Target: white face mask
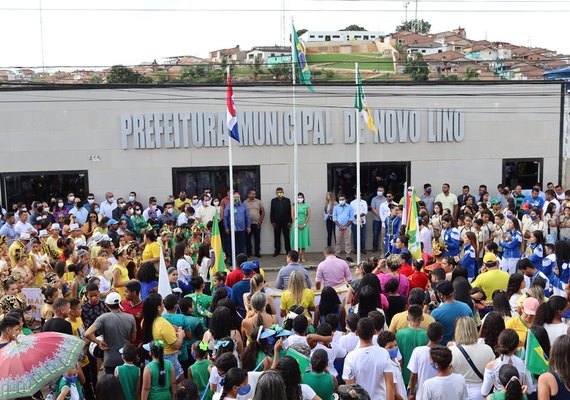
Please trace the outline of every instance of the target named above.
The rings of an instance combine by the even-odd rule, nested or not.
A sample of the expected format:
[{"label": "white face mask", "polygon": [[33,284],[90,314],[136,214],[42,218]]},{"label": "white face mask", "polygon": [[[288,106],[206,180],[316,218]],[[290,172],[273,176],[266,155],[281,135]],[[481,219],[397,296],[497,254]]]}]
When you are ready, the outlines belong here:
[{"label": "white face mask", "polygon": [[130,202],[134,202],[135,200],[135,196],[129,196],[129,200]]},{"label": "white face mask", "polygon": [[218,202],[217,200],[213,202],[214,207],[215,206],[219,206],[219,200]]},{"label": "white face mask", "polygon": [[75,200],[75,196],[69,196],[68,199],[69,202],[73,202]]},{"label": "white face mask", "polygon": [[207,207],[210,206],[211,202],[210,201],[206,201],[202,203],[204,204],[203,205]]},{"label": "white face mask", "polygon": [[377,196],[381,197],[382,195],[383,197],[383,192],[382,191],[378,191],[377,194]]},{"label": "white face mask", "polygon": [[194,200],[193,198],[192,203],[194,205],[198,204],[198,200]]},{"label": "white face mask", "polygon": [[297,199],[298,203],[302,203],[304,202],[304,198],[302,197],[298,197]]},{"label": "white face mask", "polygon": [[113,203],[115,201],[114,197],[110,197],[108,200],[109,203]]},{"label": "white face mask", "polygon": [[134,212],[138,215],[142,214],[142,211],[141,210],[137,210]]},{"label": "white face mask", "polygon": [[167,208],[166,211],[168,214],[172,214],[173,213],[173,209],[171,208]]},{"label": "white face mask", "polygon": [[88,203],[91,204],[95,203],[94,202],[94,199],[88,199]]},{"label": "white face mask", "polygon": [[62,202],[58,202],[58,207],[60,207],[60,208],[64,206],[64,203]]}]

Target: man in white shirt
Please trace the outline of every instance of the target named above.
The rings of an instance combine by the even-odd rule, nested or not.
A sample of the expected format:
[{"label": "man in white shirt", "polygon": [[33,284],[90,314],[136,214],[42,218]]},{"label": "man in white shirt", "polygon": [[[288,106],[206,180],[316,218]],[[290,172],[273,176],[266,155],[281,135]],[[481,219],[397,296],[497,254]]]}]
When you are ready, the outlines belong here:
[{"label": "man in white shirt", "polygon": [[410,390],[410,397],[419,399],[423,399],[424,397],[422,392],[423,384],[426,380],[437,376],[437,372],[430,363],[430,351],[433,346],[439,345],[443,337],[444,329],[443,323],[433,322],[428,326],[427,333],[429,341],[426,346],[420,346],[415,348],[412,353],[407,367],[411,373],[409,386]]},{"label": "man in white shirt", "polygon": [[393,371],[389,354],[386,350],[372,343],[372,339],[374,334],[374,322],[369,318],[365,317],[360,319],[357,326],[357,333],[360,339],[359,348],[352,351],[346,356],[342,377],[347,384],[358,384],[364,388],[369,394],[371,399],[378,400],[393,400],[395,397]]},{"label": "man in white shirt", "polygon": [[[363,199],[361,193],[360,205],[360,209],[359,207],[361,226],[360,224],[361,235],[360,239],[361,247],[361,253],[366,254],[365,248],[366,220],[366,216],[368,212],[368,207],[367,202]],[[358,202],[356,197],[350,204],[354,211],[355,216],[353,222],[351,226],[353,246],[356,252],[357,246],[357,208]]]},{"label": "man in white shirt", "polygon": [[371,203],[371,208],[373,223],[373,239],[372,248],[375,253],[380,248],[381,253],[383,253],[383,236],[382,227],[384,219],[382,219],[381,212],[381,208],[382,204],[388,202],[384,194],[384,186],[378,186],[376,196],[372,198]]},{"label": "man in white shirt", "polygon": [[432,400],[469,400],[465,379],[462,375],[452,373],[451,367],[452,353],[450,349],[440,345],[436,345],[430,349],[430,355],[433,367],[437,369],[437,376],[426,380],[423,386],[423,391],[421,399]]},{"label": "man in white shirt", "polygon": [[150,197],[149,200],[149,205],[143,212],[143,217],[147,222],[152,214],[153,217],[152,220],[158,220],[162,213],[161,212],[157,205],[157,201],[156,197]]},{"label": "man in white shirt", "polygon": [[71,214],[75,215],[76,219],[77,222],[81,225],[85,224],[86,223],[89,212],[88,210],[84,208],[82,202],[80,198],[76,197],[75,199],[74,197],[74,207],[73,207],[69,210],[69,214]]},{"label": "man in white shirt", "polygon": [[339,345],[346,350],[347,353],[353,351],[357,346],[359,342],[359,338],[356,334],[357,326],[359,319],[358,315],[354,313],[350,313],[346,318],[346,322],[347,334],[342,336],[339,340]]},{"label": "man in white shirt", "polygon": [[458,215],[458,211],[459,209],[457,196],[453,193],[450,192],[450,186],[447,182],[442,185],[442,193],[438,194],[435,199],[435,202],[441,202],[444,209],[448,208],[451,212],[454,219],[456,220]]},{"label": "man in white shirt", "polygon": [[215,215],[216,209],[215,207],[211,205],[211,197],[205,193],[202,197],[202,204],[196,211],[194,216],[196,220],[197,220],[205,225],[207,225],[208,222],[213,221]]},{"label": "man in white shirt", "polygon": [[29,233],[33,235],[37,234],[37,230],[28,222],[29,215],[27,211],[20,210],[18,217],[18,222],[15,223],[14,230],[18,237],[22,235],[22,233]]},{"label": "man in white shirt", "polygon": [[111,219],[113,218],[113,210],[118,206],[116,201],[112,192],[107,192],[105,195],[105,201],[100,204],[100,210],[101,214],[102,214],[108,218]]},{"label": "man in white shirt", "polygon": [[545,201],[542,210],[542,215],[544,216],[547,210],[548,206],[553,202],[556,206],[555,212],[560,215],[560,204],[557,199],[555,191],[552,189],[547,189],[545,192]]}]

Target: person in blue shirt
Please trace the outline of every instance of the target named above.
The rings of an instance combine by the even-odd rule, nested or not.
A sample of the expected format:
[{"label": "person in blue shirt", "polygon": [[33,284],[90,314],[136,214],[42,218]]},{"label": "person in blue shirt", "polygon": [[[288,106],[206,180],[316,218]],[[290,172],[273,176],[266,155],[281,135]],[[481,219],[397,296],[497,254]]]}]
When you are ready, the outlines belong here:
[{"label": "person in blue shirt", "polygon": [[544,236],[542,231],[536,230],[531,233],[530,242],[530,249],[531,253],[528,258],[533,264],[537,270],[542,271],[543,266],[542,265],[543,260],[544,256]]},{"label": "person in blue shirt", "polygon": [[243,294],[250,292],[251,279],[255,274],[254,266],[256,265],[252,262],[245,262],[241,264],[241,269],[244,275],[243,279],[232,286],[231,300],[236,304],[238,312],[244,319],[246,315],[246,311],[244,303]]},{"label": "person in blue shirt", "polygon": [[565,284],[553,273],[549,276],[546,276],[545,274],[535,267],[533,263],[527,258],[524,258],[519,261],[517,265],[518,269],[522,272],[525,277],[525,283],[528,288],[533,284],[534,280],[538,277],[542,278],[546,283],[544,290],[544,294],[547,298],[555,294],[564,296],[564,288]]},{"label": "person in blue shirt", "polygon": [[522,235],[520,231],[520,225],[518,220],[512,213],[507,215],[509,222],[508,236],[502,238],[500,244],[504,251],[500,269],[507,272],[511,275],[517,272],[516,265],[521,256],[520,249],[521,245],[523,242]]},{"label": "person in blue shirt", "polygon": [[447,251],[443,256],[450,256],[454,257],[459,256],[460,235],[458,230],[453,226],[453,218],[449,215],[442,216],[443,240],[446,246]]},{"label": "person in blue shirt", "polygon": [[537,187],[533,187],[531,194],[526,196],[523,200],[521,205],[521,209],[527,210],[534,209],[542,209],[544,204],[544,198],[540,197],[540,189]]},{"label": "person in blue shirt", "polygon": [[338,198],[339,202],[333,209],[333,221],[335,225],[335,237],[336,241],[335,246],[335,252],[337,256],[340,256],[342,246],[340,245],[344,242],[344,250],[346,254],[346,261],[352,262],[353,260],[351,256],[351,229],[350,227],[354,218],[354,210],[352,206],[346,202],[346,198],[344,194],[339,194]]},{"label": "person in blue shirt", "polygon": [[384,229],[385,243],[384,247],[386,256],[397,253],[396,246],[396,239],[399,235],[400,228],[401,222],[401,218],[398,214],[400,208],[396,205],[391,204],[389,207],[390,209],[390,215],[385,219],[384,224]]},{"label": "person in blue shirt", "polygon": [[459,262],[468,270],[468,277],[470,280],[474,279],[477,274],[476,256],[477,240],[475,234],[472,232],[467,232],[465,236],[464,245],[464,254],[463,259]]},{"label": "person in blue shirt", "polygon": [[[237,254],[246,252],[246,233],[251,233],[251,219],[247,208],[241,203],[240,194],[234,191],[234,218],[235,228],[234,232],[235,238],[235,250]],[[229,204],[225,208],[223,222],[226,234],[229,235],[231,227],[231,219],[230,214],[231,208]]]},{"label": "person in blue shirt", "polygon": [[453,336],[455,322],[457,318],[465,316],[473,318],[473,313],[471,309],[467,304],[455,300],[454,295],[454,289],[453,284],[449,281],[444,280],[439,282],[436,288],[438,296],[442,301],[441,305],[432,311],[431,316],[438,322],[442,323],[444,326],[444,335],[441,344],[446,346],[448,342],[452,340]]},{"label": "person in blue shirt", "polygon": [[15,226],[16,220],[14,212],[6,212],[6,222],[0,229],[0,236],[6,236],[8,240],[7,244],[8,248],[18,237],[15,231]]}]

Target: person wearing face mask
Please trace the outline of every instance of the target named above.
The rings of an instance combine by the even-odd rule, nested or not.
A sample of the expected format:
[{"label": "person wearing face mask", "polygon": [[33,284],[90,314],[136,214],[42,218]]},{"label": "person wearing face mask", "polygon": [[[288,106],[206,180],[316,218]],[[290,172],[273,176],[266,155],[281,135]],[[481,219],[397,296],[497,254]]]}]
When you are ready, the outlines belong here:
[{"label": "person wearing face mask", "polygon": [[291,215],[291,204],[290,199],[284,196],[284,192],[282,187],[278,187],[276,190],[276,197],[271,200],[270,215],[270,221],[274,230],[274,251],[273,256],[275,257],[279,255],[281,251],[281,234],[283,234],[286,254],[291,250],[289,230],[293,221]]},{"label": "person wearing face mask", "polygon": [[216,207],[212,205],[212,200],[209,194],[204,194],[202,197],[202,202],[201,206],[196,209],[193,205],[192,207],[196,210],[194,218],[205,225],[207,225],[211,221],[213,221],[216,211]]},{"label": "person wearing face mask", "polygon": [[152,220],[158,220],[162,213],[162,210],[158,206],[156,196],[155,198],[154,196],[149,198],[148,207],[144,210],[142,214],[144,219],[147,221],[153,217]]},{"label": "person wearing face mask", "polygon": [[130,216],[130,217],[135,235],[138,240],[142,239],[142,236],[147,228],[148,224],[142,214],[142,207],[136,206],[134,208],[134,214]]},{"label": "person wearing face mask", "polygon": [[350,226],[354,218],[354,211],[351,205],[346,203],[346,198],[344,194],[338,194],[339,204],[334,207],[333,214],[333,221],[337,227],[335,232],[336,238],[335,252],[337,256],[340,256],[341,250],[341,244],[344,243],[344,248],[346,255],[346,260],[351,263],[353,260],[351,256],[351,230]]},{"label": "person wearing face mask", "polygon": [[134,226],[131,218],[135,213],[134,207],[127,204],[127,205],[124,206],[124,212],[120,219],[125,221],[127,225],[126,224],[126,228],[130,231],[134,231]]},{"label": "person wearing face mask", "polygon": [[75,194],[72,192],[68,194],[66,203],[65,203],[64,207],[69,211],[74,208]]},{"label": "person wearing face mask", "polygon": [[108,218],[111,219],[113,218],[113,210],[118,206],[116,201],[112,192],[107,192],[105,195],[105,201],[101,203],[100,208],[101,213]]},{"label": "person wearing face mask", "polygon": [[142,204],[136,200],[137,195],[136,192],[132,191],[129,193],[127,205],[131,206],[134,210],[137,206],[142,210],[143,209]]},{"label": "person wearing face mask", "polygon": [[87,200],[84,204],[83,206],[87,211],[91,211],[92,205],[95,204],[95,197],[93,193],[89,193],[87,196]]},{"label": "person wearing face mask", "polygon": [[383,252],[383,240],[382,223],[387,216],[381,212],[382,208],[381,205],[387,201],[386,197],[384,195],[384,190],[383,186],[378,186],[376,196],[372,199],[371,203],[371,207],[373,223],[373,242],[372,244],[373,252],[377,252],[380,247],[381,254]]},{"label": "person wearing face mask", "polygon": [[198,196],[199,195],[194,194],[191,199],[191,205],[195,210],[202,206],[202,202]]},{"label": "person wearing face mask", "polygon": [[398,343],[395,336],[392,332],[388,331],[382,331],[378,336],[378,345],[388,351],[393,369],[395,390],[400,396],[403,399],[407,399],[407,394],[406,385],[404,381],[402,372],[402,368],[398,360],[398,356],[399,350]]},{"label": "person wearing face mask", "polygon": [[78,379],[78,367],[74,367],[69,370],[65,372],[61,378],[58,383],[57,389],[53,397],[58,400],[84,400],[83,389]]},{"label": "person wearing face mask", "polygon": [[81,225],[85,224],[87,222],[88,212],[83,206],[82,202],[80,198],[75,198],[74,201],[74,206],[73,208],[69,210],[69,214],[71,214],[75,215],[76,219],[77,222]]},{"label": "person wearing face mask", "polygon": [[[240,194],[234,191],[234,208],[233,206],[234,214],[234,221],[235,225],[234,229],[235,241],[235,250],[236,254],[245,253],[246,251],[246,233],[251,233],[251,221],[248,209],[241,203]],[[231,228],[231,220],[230,215],[231,207],[225,207],[223,222],[224,220],[224,230],[229,236]]]},{"label": "person wearing face mask", "polygon": [[185,190],[183,189],[179,191],[179,196],[178,198],[174,200],[174,206],[176,209],[180,209],[183,205],[187,204],[191,204],[191,200],[187,198],[187,195]]},{"label": "person wearing face mask", "polygon": [[60,215],[66,216],[68,214],[68,210],[63,206],[65,206],[64,202],[62,198],[58,198],[53,208],[52,214],[55,221],[57,221]]},{"label": "person wearing face mask", "polygon": [[117,204],[118,206],[112,211],[112,215],[114,219],[119,220],[123,216],[126,211],[127,208],[126,201],[121,197],[117,199]]},{"label": "person wearing face mask", "polygon": [[174,202],[168,202],[164,204],[164,214],[160,215],[160,217],[158,217],[158,222],[161,227],[168,221],[172,222],[172,224],[176,225],[177,219],[174,215]]},{"label": "person wearing face mask", "polygon": [[425,184],[424,185],[424,192],[419,196],[421,200],[422,201],[423,201],[428,212],[430,219],[433,214],[433,207],[435,202],[435,198],[432,194],[432,188],[431,184],[427,183]]},{"label": "person wearing face mask", "polygon": [[[310,233],[308,225],[311,217],[311,209],[305,201],[304,193],[299,192],[297,198],[298,216],[298,244],[295,243],[295,229],[297,228],[297,224],[294,224],[290,234],[291,235],[290,242],[293,243],[293,247],[299,249],[301,263],[305,261],[305,250],[310,247]],[[291,207],[291,216],[294,220],[295,208]]]}]

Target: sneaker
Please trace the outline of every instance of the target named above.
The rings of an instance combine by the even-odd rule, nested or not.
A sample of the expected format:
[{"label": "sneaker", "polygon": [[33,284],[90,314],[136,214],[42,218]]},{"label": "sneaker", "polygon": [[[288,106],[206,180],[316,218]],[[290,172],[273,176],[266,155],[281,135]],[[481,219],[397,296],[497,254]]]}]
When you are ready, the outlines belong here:
[{"label": "sneaker", "polygon": [[273,257],[277,257],[279,254],[280,253],[275,253],[277,252],[273,253]]},{"label": "sneaker", "polygon": [[350,255],[346,257],[346,261],[351,262],[353,262],[353,259]]}]

